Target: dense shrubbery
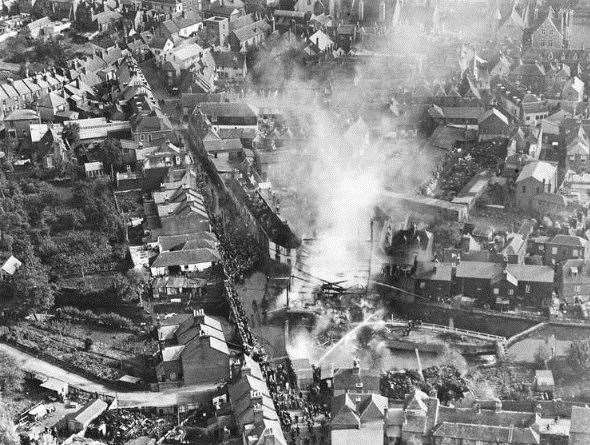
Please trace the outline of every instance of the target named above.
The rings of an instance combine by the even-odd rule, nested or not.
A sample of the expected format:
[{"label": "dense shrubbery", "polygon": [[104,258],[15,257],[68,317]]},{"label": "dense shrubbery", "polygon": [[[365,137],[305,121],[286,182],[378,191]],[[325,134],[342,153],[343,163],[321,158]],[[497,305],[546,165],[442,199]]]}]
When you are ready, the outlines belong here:
[{"label": "dense shrubbery", "polygon": [[47,310],[53,305],[54,291],[52,281],[57,277],[83,275],[87,273],[118,270],[124,256],[124,224],[116,208],[111,190],[107,183],[82,181],[74,183],[71,189],[59,189],[42,180],[24,179],[19,181],[0,180],[0,188],[3,192],[0,198],[0,255],[5,256],[12,254],[23,263],[10,286],[4,286],[0,291],[0,295],[8,297],[2,303],[9,305],[11,311],[23,315]]},{"label": "dense shrubbery", "polygon": [[92,324],[108,328],[117,329],[125,329],[131,331],[137,331],[138,329],[136,325],[129,319],[115,313],[111,313],[97,314],[90,310],[85,310],[83,311],[74,307],[64,307],[56,309],[55,314],[58,319]]}]

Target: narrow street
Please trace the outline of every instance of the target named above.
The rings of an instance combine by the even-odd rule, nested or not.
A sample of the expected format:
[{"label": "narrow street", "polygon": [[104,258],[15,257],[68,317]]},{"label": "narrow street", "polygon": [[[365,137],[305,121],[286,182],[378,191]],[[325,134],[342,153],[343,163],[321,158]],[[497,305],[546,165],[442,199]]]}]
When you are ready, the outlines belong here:
[{"label": "narrow street", "polygon": [[211,392],[215,391],[215,385],[197,385],[175,388],[159,392],[141,391],[134,391],[120,392],[76,374],[67,371],[62,368],[28,354],[8,345],[0,343],[0,350],[16,360],[20,368],[26,371],[44,375],[65,382],[69,385],[87,392],[102,394],[118,398],[119,407],[162,407],[171,406],[201,399],[209,399]]}]

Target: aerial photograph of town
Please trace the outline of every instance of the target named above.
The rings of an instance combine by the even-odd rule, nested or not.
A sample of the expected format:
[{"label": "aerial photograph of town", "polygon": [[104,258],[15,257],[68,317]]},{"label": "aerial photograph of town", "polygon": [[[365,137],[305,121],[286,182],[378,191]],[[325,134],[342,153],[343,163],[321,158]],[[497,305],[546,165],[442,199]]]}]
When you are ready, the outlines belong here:
[{"label": "aerial photograph of town", "polygon": [[590,0],[0,0],[0,445],[590,445]]}]

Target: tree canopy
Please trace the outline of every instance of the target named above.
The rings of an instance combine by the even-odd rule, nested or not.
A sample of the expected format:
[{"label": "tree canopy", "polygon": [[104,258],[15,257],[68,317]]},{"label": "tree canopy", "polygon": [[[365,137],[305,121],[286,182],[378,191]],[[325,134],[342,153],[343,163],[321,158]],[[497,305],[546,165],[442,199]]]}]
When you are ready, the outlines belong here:
[{"label": "tree canopy", "polygon": [[13,312],[24,315],[28,315],[47,311],[53,306],[54,300],[54,289],[49,280],[46,270],[37,257],[34,256],[27,259],[19,269],[17,270],[11,283],[12,293],[12,304]]},{"label": "tree canopy", "polygon": [[15,425],[0,398],[0,443],[4,445],[18,445],[21,443],[18,435],[16,429]]},{"label": "tree canopy", "polygon": [[[0,392],[6,394],[11,394],[22,389],[22,385],[24,377],[24,373],[13,358],[0,350]],[[5,443],[0,440],[0,443]],[[2,404],[0,402],[0,409]],[[2,437],[0,431],[0,438]]]}]

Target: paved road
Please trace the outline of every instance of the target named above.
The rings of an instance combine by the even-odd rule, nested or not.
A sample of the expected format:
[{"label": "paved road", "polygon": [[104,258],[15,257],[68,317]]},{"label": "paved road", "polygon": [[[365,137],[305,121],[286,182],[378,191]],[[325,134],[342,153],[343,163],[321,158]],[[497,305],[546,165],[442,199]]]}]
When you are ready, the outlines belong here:
[{"label": "paved road", "polygon": [[88,392],[94,392],[119,398],[119,407],[136,407],[149,406],[158,407],[171,406],[181,403],[210,400],[209,394],[215,390],[215,385],[195,385],[172,389],[160,392],[138,391],[120,392],[76,374],[69,372],[64,369],[28,354],[8,345],[0,343],[0,350],[15,359],[21,369],[28,371],[45,375],[67,383],[72,386]]}]

